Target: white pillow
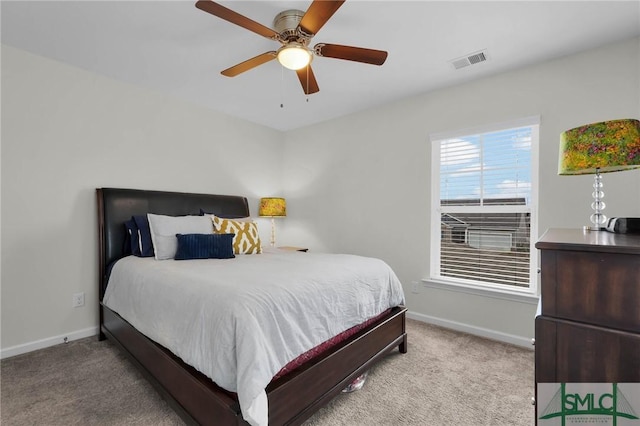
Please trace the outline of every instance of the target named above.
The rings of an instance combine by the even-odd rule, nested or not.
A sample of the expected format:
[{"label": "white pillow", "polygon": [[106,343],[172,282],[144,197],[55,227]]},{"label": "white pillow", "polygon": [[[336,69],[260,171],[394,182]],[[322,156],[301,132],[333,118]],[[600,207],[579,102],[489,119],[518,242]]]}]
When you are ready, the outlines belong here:
[{"label": "white pillow", "polygon": [[174,259],[178,244],[176,234],[209,234],[213,232],[213,226],[210,218],[203,216],[172,216],[158,215],[149,213],[147,215],[149,222],[150,231],[155,253],[155,260]]}]

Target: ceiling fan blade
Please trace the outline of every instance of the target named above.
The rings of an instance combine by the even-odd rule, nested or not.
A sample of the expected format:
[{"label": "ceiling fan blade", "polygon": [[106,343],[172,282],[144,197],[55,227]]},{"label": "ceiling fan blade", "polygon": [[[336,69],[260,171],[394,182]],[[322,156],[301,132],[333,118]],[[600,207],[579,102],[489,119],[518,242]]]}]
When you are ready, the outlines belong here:
[{"label": "ceiling fan blade", "polygon": [[388,55],[386,51],[332,44],[326,44],[320,43],[314,46],[314,49],[317,55],[325,57],[334,58],[353,61],[376,65],[382,65],[385,61]]},{"label": "ceiling fan blade", "polygon": [[313,2],[307,10],[299,24],[299,28],[303,30],[306,34],[313,35],[317,34],[318,32],[337,10],[341,7],[345,0],[314,0]]},{"label": "ceiling fan blade", "polygon": [[258,66],[270,61],[276,58],[276,51],[269,51],[240,63],[222,71],[221,74],[228,77],[233,77]]},{"label": "ceiling fan blade", "polygon": [[215,16],[249,30],[270,39],[277,39],[278,33],[271,29],[221,5],[210,0],[200,0],[196,2],[196,7]]},{"label": "ceiling fan blade", "polygon": [[296,71],[296,73],[302,86],[304,93],[308,95],[318,92],[319,88],[312,69],[310,65],[306,67]]}]

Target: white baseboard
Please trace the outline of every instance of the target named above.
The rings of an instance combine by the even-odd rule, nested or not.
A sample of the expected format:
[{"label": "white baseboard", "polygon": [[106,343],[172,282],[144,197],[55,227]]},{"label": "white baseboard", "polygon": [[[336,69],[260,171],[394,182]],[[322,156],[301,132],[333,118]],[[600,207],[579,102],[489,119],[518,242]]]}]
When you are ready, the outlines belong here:
[{"label": "white baseboard", "polygon": [[494,340],[519,346],[532,350],[534,349],[531,338],[504,333],[497,331],[445,319],[408,311],[406,316],[411,319],[467,333]]},{"label": "white baseboard", "polygon": [[4,348],[0,350],[0,359],[8,358],[14,356],[26,353],[64,343],[65,336],[68,342],[81,339],[83,338],[97,335],[99,330],[97,326],[79,330],[66,334],[52,337],[14,346],[4,349]]}]

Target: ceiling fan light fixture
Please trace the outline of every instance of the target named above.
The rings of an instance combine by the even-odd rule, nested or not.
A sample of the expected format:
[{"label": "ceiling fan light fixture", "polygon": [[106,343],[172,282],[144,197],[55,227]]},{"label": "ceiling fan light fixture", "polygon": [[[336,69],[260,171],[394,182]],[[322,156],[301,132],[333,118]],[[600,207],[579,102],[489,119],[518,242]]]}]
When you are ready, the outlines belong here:
[{"label": "ceiling fan light fixture", "polygon": [[290,43],[283,46],[277,51],[277,58],[280,64],[286,68],[293,70],[299,70],[306,67],[311,61],[313,57],[312,52],[302,44],[296,43]]}]

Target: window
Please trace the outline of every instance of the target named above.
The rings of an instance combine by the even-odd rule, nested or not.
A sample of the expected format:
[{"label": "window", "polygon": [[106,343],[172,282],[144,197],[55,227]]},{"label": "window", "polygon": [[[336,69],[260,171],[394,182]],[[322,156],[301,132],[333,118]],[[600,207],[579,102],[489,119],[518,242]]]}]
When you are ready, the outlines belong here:
[{"label": "window", "polygon": [[482,128],[436,135],[431,135],[432,149],[432,224],[431,271],[432,279],[450,283],[512,292],[535,293],[537,285],[537,258],[532,236],[536,237],[537,174],[536,176],[539,117],[532,117],[520,120]]}]

